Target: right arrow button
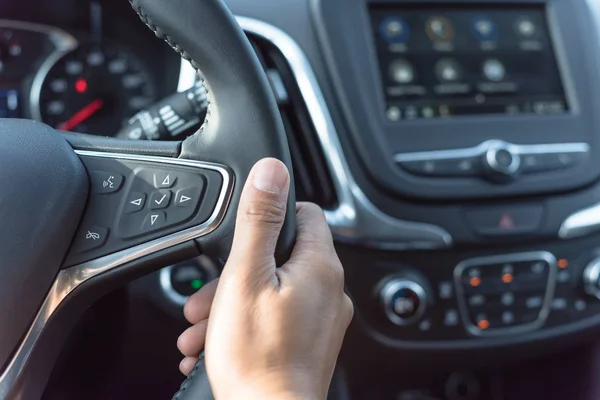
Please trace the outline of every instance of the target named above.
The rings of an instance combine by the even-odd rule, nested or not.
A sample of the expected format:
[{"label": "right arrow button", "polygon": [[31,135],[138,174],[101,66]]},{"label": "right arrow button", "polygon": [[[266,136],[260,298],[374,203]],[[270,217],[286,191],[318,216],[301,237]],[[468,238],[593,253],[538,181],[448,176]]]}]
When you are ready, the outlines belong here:
[{"label": "right arrow button", "polygon": [[200,200],[201,188],[195,187],[190,187],[188,188],[181,189],[177,191],[175,201],[175,205],[178,207],[192,208],[196,208]]}]

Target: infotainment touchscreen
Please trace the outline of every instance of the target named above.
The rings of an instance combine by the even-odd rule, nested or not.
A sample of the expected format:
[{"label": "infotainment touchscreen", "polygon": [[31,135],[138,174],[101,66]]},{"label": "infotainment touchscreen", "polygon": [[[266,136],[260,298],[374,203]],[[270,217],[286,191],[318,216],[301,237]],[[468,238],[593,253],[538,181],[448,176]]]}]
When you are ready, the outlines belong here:
[{"label": "infotainment touchscreen", "polygon": [[422,118],[434,118],[481,114],[528,114],[551,115],[566,113],[569,109],[544,9],[540,6],[501,5],[491,6],[457,5],[412,5],[404,3],[391,5],[371,4],[370,12],[386,106],[386,116],[391,121]]}]

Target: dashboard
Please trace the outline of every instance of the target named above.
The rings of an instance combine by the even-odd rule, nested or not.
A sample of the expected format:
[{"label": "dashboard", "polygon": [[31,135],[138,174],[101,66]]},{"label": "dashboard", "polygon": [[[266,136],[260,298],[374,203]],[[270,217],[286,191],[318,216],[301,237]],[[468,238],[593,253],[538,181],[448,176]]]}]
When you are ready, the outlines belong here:
[{"label": "dashboard", "polygon": [[[600,332],[600,163],[600,113],[600,7],[596,1],[544,0],[440,0],[423,2],[415,0],[227,0],[253,46],[271,84],[288,136],[299,200],[314,201],[323,208],[345,270],[347,290],[357,310],[339,364],[359,398],[402,398],[394,394],[374,395],[395,381],[397,372],[428,374],[453,372],[518,364],[522,359],[545,356],[590,340]],[[61,1],[63,7],[52,7],[41,1],[34,11],[13,1],[0,14],[0,117],[34,118],[62,130],[114,136],[133,116],[175,92],[193,87],[196,77],[191,67],[143,27],[125,1]],[[169,331],[166,325],[181,326],[181,307],[188,295],[219,274],[219,265],[204,257],[168,267],[129,286],[130,297],[161,313],[162,329]],[[488,390],[484,379],[477,393]],[[459,382],[472,388],[466,377]]]}]

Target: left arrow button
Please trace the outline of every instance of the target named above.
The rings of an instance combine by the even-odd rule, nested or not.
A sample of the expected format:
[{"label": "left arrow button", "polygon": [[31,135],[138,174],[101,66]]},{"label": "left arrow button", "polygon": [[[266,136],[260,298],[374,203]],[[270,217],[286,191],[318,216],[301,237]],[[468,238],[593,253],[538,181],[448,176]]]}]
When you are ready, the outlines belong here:
[{"label": "left arrow button", "polygon": [[146,193],[141,192],[137,192],[133,191],[135,192],[130,192],[127,198],[125,205],[125,213],[133,213],[139,211],[143,209],[145,205],[147,196]]}]

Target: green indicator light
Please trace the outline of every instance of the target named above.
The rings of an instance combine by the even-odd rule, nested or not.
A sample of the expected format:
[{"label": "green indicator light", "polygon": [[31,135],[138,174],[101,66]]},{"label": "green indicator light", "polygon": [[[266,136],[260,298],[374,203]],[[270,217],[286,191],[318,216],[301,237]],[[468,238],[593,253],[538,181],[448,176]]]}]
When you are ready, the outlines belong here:
[{"label": "green indicator light", "polygon": [[201,280],[197,279],[198,280],[192,280],[190,283],[191,287],[196,290],[201,288],[204,284],[205,283]]}]

